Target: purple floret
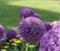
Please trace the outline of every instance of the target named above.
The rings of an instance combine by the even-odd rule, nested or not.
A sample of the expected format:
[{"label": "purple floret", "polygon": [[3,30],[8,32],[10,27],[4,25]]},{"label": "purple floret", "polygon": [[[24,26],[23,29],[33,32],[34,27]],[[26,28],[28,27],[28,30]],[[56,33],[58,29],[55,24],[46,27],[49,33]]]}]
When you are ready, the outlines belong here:
[{"label": "purple floret", "polygon": [[11,29],[7,31],[6,36],[8,40],[15,38],[16,38],[17,32],[14,30]]},{"label": "purple floret", "polygon": [[44,24],[40,19],[33,17],[27,17],[27,18],[20,22],[18,29],[18,31],[20,35],[25,42],[35,43],[39,42],[39,41],[44,33],[45,33],[45,28]]},{"label": "purple floret", "polygon": [[46,31],[50,31],[48,30],[52,29],[52,25],[49,24],[51,23],[45,23],[46,29]]},{"label": "purple floret", "polygon": [[0,40],[2,38],[4,33],[4,29],[2,25],[0,25]]},{"label": "purple floret", "polygon": [[43,35],[43,36],[40,41],[40,46],[39,51],[60,51],[60,26],[59,24],[59,28],[57,23],[59,23],[60,25],[60,22],[57,22],[55,25],[56,25],[56,29],[54,25],[54,27],[54,28],[50,30],[50,31]]},{"label": "purple floret", "polygon": [[30,8],[22,8],[19,12],[19,17],[22,17],[20,18],[24,17],[24,18],[32,16],[38,18],[39,18],[39,15],[36,13]]}]

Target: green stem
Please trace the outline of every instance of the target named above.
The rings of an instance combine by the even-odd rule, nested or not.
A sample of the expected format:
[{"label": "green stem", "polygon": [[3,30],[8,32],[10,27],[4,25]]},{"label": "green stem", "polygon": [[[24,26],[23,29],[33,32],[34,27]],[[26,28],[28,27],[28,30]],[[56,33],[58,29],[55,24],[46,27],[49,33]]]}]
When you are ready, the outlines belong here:
[{"label": "green stem", "polygon": [[20,51],[24,51],[25,45],[25,43],[20,44],[21,48],[20,47]]},{"label": "green stem", "polygon": [[27,42],[25,51],[28,51],[28,47],[29,43],[28,44]]}]

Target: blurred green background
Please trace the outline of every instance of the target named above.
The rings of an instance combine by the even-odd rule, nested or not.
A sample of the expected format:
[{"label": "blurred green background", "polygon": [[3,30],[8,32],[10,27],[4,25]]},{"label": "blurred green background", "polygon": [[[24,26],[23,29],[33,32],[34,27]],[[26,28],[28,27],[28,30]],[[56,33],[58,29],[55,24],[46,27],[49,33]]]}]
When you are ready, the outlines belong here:
[{"label": "blurred green background", "polygon": [[17,28],[19,23],[20,17],[19,19],[18,13],[21,8],[25,7],[29,7],[33,9],[34,11],[38,13],[41,19],[45,22],[51,22],[57,20],[59,20],[60,18],[60,6],[58,0],[0,0],[0,25],[1,23],[4,27],[6,32],[8,29],[12,29],[16,30],[19,28]]}]

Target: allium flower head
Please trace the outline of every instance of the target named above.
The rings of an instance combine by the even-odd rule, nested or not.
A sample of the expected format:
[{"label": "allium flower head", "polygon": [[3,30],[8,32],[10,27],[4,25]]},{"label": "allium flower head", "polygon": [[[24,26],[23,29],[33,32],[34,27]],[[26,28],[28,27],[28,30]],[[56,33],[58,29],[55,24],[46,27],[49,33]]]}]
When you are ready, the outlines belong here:
[{"label": "allium flower head", "polygon": [[33,17],[27,17],[27,18],[20,22],[18,29],[18,31],[20,35],[25,42],[29,42],[34,43],[39,42],[39,41],[44,33],[45,33],[45,28],[44,24],[40,19]]},{"label": "allium flower head", "polygon": [[19,15],[22,19],[23,16],[25,18],[33,15],[34,11],[30,8],[23,8],[19,11]]},{"label": "allium flower head", "polygon": [[39,18],[39,15],[36,13],[30,8],[22,8],[19,12],[19,17],[23,18],[22,17],[24,18],[32,16],[38,18]]},{"label": "allium flower head", "polygon": [[54,29],[54,28],[50,30],[50,31],[43,35],[43,37],[41,39],[40,43],[40,47],[39,51],[60,51],[60,28],[56,28]]},{"label": "allium flower head", "polygon": [[51,23],[45,23],[46,29],[48,32],[51,28],[52,30],[52,25],[49,24]]},{"label": "allium flower head", "polygon": [[7,31],[6,35],[7,39],[11,39],[16,38],[17,32],[11,29]]},{"label": "allium flower head", "polygon": [[0,25],[0,40],[2,38],[4,33],[4,29],[2,25]]}]

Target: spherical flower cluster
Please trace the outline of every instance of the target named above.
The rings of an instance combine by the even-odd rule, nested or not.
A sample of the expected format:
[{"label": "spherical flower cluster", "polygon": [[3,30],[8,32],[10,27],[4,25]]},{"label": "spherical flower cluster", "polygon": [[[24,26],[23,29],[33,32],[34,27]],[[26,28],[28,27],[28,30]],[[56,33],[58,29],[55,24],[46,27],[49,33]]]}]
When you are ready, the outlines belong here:
[{"label": "spherical flower cluster", "polygon": [[39,19],[34,17],[29,17],[20,22],[18,29],[18,31],[20,35],[25,42],[29,42],[34,43],[39,42],[39,41],[44,33],[45,33],[45,26],[43,22]]},{"label": "spherical flower cluster", "polygon": [[15,38],[16,38],[17,32],[11,29],[7,31],[6,36],[8,40]]},{"label": "spherical flower cluster", "polygon": [[36,13],[30,8],[22,8],[19,12],[19,17],[20,17],[23,18],[21,17],[27,18],[25,17],[33,16],[39,18],[39,15]]},{"label": "spherical flower cluster", "polygon": [[52,25],[49,24],[51,23],[45,23],[46,29],[46,31],[50,31],[48,30],[52,29]]},{"label": "spherical flower cluster", "polygon": [[0,25],[0,40],[2,38],[4,33],[4,29],[2,25]]},{"label": "spherical flower cluster", "polygon": [[[56,28],[51,29],[50,31],[45,34],[44,35],[41,39],[40,43],[40,47],[39,51],[60,51],[60,25],[58,29],[58,25],[56,23]],[[59,23],[60,23],[60,22],[56,22]]]}]

